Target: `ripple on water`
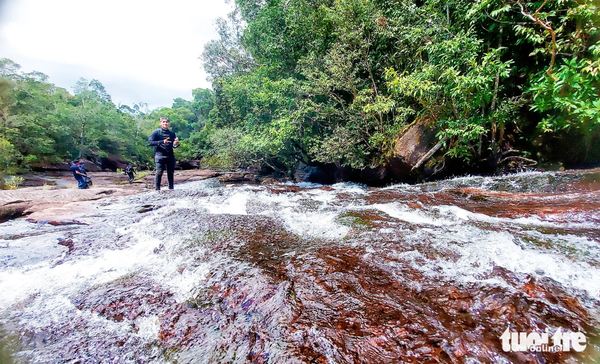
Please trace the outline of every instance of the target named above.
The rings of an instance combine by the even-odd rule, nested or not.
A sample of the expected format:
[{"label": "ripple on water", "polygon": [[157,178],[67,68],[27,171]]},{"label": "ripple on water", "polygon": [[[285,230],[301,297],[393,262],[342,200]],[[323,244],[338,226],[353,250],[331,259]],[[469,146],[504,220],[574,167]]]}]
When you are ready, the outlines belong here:
[{"label": "ripple on water", "polygon": [[[306,363],[424,363],[594,362],[599,356],[600,287],[597,195],[582,177],[550,174],[524,174],[506,179],[468,178],[415,186],[400,185],[373,190],[355,185],[314,186],[284,185],[221,188],[214,184],[191,184],[169,193],[127,196],[85,218],[88,225],[68,229],[75,248],[58,247],[62,255],[42,255],[44,243],[55,250],[54,241],[68,231],[15,221],[13,232],[0,223],[1,243],[23,247],[23,257],[38,257],[36,262],[26,266],[0,267],[0,307],[4,328],[19,335],[23,349],[17,348],[17,357],[33,363],[75,362]],[[573,330],[585,332],[589,345],[584,353],[539,354],[503,352],[499,338],[507,327],[515,331]]]}]

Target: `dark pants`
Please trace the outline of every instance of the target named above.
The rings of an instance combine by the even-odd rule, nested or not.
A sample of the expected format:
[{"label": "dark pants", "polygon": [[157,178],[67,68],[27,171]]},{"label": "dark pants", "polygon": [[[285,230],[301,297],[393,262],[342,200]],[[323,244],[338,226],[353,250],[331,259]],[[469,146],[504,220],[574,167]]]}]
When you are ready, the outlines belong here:
[{"label": "dark pants", "polygon": [[87,189],[88,187],[88,186],[83,177],[79,176],[75,177],[78,183],[78,188],[81,189]]},{"label": "dark pants", "polygon": [[169,189],[174,189],[174,172],[175,160],[174,156],[166,157],[155,156],[156,171],[155,178],[155,189],[160,191],[161,180],[162,182],[162,176],[165,170],[167,171],[167,177]]}]

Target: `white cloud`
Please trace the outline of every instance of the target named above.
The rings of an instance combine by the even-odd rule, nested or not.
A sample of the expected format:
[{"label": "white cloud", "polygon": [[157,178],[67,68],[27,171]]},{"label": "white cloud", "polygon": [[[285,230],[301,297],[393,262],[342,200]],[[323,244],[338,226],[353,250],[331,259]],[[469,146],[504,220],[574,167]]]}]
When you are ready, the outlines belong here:
[{"label": "white cloud", "polygon": [[213,22],[219,17],[224,17],[233,7],[223,2],[204,0],[195,1],[183,0],[158,1],[148,0],[105,0],[101,1],[61,0],[9,0],[4,2],[0,19],[0,57],[7,57],[22,65],[25,71],[35,70],[48,74],[51,82],[70,90],[79,77],[100,79],[116,103],[131,104],[135,102],[148,102],[151,107],[170,106],[173,98],[180,97],[191,99],[191,89],[199,87],[210,87],[198,58],[201,54],[205,43],[217,37]]}]

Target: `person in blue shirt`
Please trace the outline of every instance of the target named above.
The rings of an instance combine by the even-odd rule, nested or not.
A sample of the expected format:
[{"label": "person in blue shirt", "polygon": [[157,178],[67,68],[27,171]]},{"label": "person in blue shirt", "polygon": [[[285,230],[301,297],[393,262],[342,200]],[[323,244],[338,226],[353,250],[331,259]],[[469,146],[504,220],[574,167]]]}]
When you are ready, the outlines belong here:
[{"label": "person in blue shirt", "polygon": [[81,164],[81,160],[74,160],[70,168],[73,173],[75,179],[77,180],[79,189],[87,189],[88,187],[84,177],[87,177],[87,175]]},{"label": "person in blue shirt", "polygon": [[167,177],[169,189],[174,189],[174,173],[175,159],[173,149],[179,147],[179,141],[174,132],[169,130],[170,122],[167,117],[160,117],[160,127],[153,132],[148,139],[148,145],[154,147],[156,170],[154,184],[155,182],[155,190],[160,190],[162,176],[165,170],[167,171]]}]

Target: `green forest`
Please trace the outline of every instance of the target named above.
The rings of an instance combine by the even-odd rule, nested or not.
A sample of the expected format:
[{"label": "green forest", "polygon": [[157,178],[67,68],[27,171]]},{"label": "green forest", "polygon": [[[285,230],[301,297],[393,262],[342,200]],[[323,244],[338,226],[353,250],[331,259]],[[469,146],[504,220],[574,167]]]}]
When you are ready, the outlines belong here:
[{"label": "green forest", "polygon": [[171,108],[161,108],[150,111],[145,103],[116,106],[100,81],[81,78],[73,88],[73,94],[48,82],[48,77],[41,72],[21,73],[19,64],[5,58],[0,60],[0,118],[2,122],[0,129],[0,170],[5,174],[13,174],[78,158],[84,158],[96,161],[106,158],[114,158],[134,163],[140,166],[147,166],[153,159],[153,151],[147,145],[147,138],[158,125],[159,116],[167,116],[182,140],[179,156],[186,159],[195,159],[198,155],[197,148],[192,144],[193,136],[202,129],[209,112],[213,106],[213,93],[206,89],[193,89],[194,101],[175,99]]},{"label": "green forest", "polygon": [[426,125],[435,135],[435,145],[421,169],[459,171],[500,172],[507,160],[538,163],[559,162],[568,167],[596,165],[600,162],[600,6],[598,0],[552,0],[528,2],[517,0],[445,0],[405,1],[373,0],[265,0],[260,2],[236,0],[236,11],[216,23],[219,37],[204,46],[199,62],[212,80],[212,89],[193,89],[193,100],[175,99],[171,107],[148,111],[146,104],[115,105],[99,80],[80,80],[71,93],[50,83],[44,73],[21,73],[17,63],[7,59],[0,60],[0,169],[7,175],[78,157],[99,158],[114,156],[140,164],[151,163],[151,151],[145,139],[157,125],[158,116],[166,115],[182,142],[177,159],[201,159],[203,166],[236,168],[254,165],[284,174],[294,171],[301,162],[307,165],[326,164],[361,170],[390,165],[398,155],[398,140],[415,124]]}]

